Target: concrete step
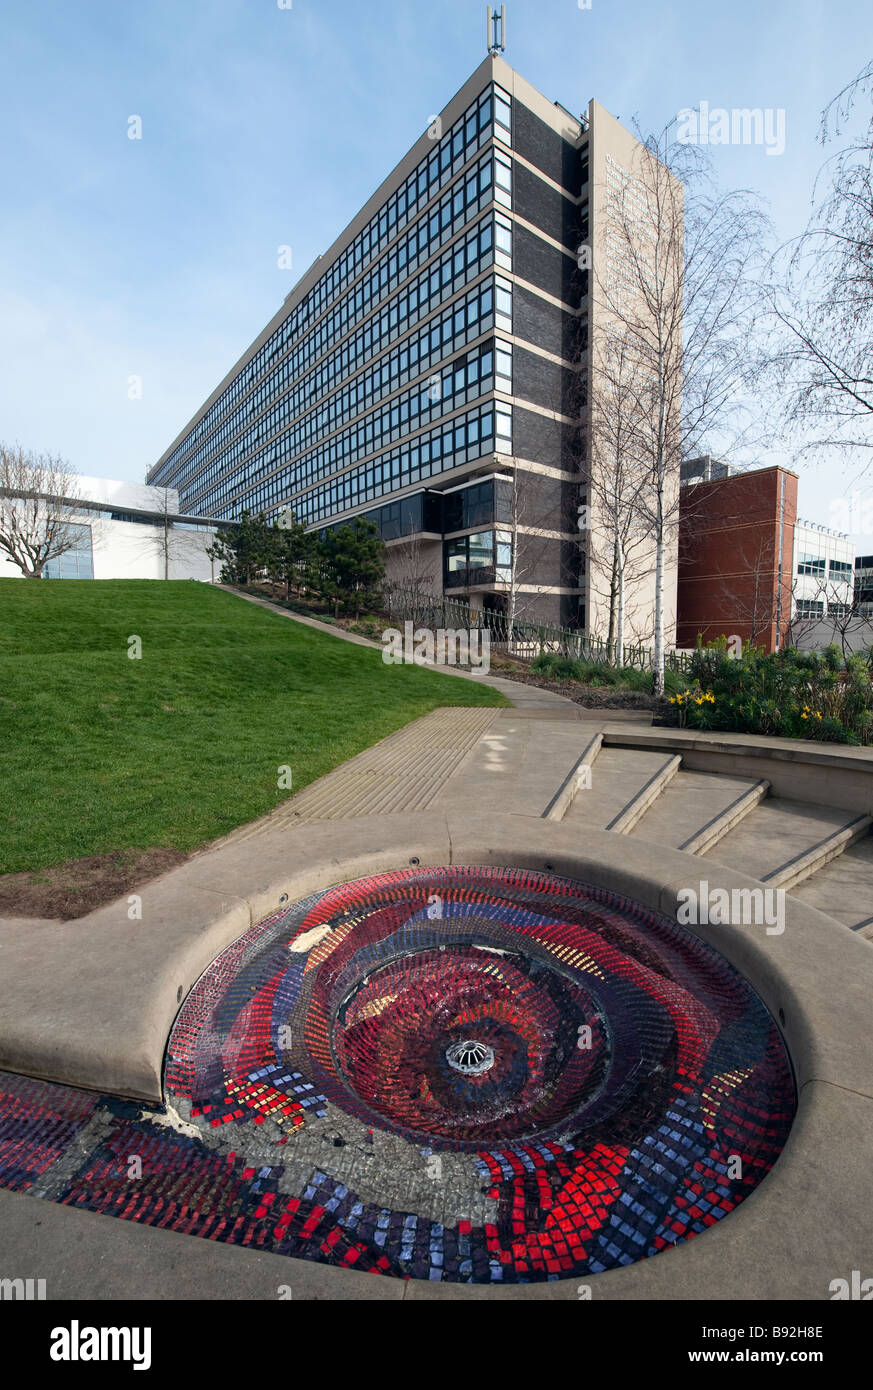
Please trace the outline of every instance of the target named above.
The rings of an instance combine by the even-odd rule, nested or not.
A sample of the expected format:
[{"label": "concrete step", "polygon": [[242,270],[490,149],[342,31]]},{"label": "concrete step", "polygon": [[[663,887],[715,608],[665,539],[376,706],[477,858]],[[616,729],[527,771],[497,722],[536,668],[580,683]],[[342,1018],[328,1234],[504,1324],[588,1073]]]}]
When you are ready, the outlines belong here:
[{"label": "concrete step", "polygon": [[791,891],[793,896],[806,904],[834,917],[866,939],[873,942],[873,836],[869,833],[860,838],[839,856]]},{"label": "concrete step", "polygon": [[565,824],[591,829],[605,829],[622,834],[628,834],[677,773],[681,762],[678,755],[602,746],[591,767],[591,787],[580,786],[562,818]]},{"label": "concrete step", "polygon": [[559,821],[564,819],[569,808],[579,791],[581,784],[586,780],[586,770],[590,770],[592,764],[599,754],[603,741],[603,734],[599,730],[590,737],[562,783],[543,812],[543,818]]},{"label": "concrete step", "polygon": [[853,842],[867,833],[872,823],[870,818],[835,808],[769,797],[702,856],[785,890],[802,882],[844,852]]},{"label": "concrete step", "polygon": [[563,806],[573,794],[573,771],[588,758],[592,757],[601,740],[600,730],[589,723],[526,716],[526,712],[502,710],[496,720],[485,730],[429,804],[431,808],[447,811],[468,811],[472,809],[483,815],[506,813],[543,818],[556,804]]},{"label": "concrete step", "polygon": [[635,836],[689,853],[699,854],[712,847],[753,810],[768,793],[769,783],[762,779],[755,781],[726,775],[692,771],[682,768],[630,832]]}]

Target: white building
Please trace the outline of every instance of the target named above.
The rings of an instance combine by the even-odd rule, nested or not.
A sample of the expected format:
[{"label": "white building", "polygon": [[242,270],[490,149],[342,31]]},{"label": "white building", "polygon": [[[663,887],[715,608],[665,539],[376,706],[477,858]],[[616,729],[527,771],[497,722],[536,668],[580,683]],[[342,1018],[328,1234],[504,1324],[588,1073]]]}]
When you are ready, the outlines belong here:
[{"label": "white building", "polygon": [[794,534],[792,616],[802,619],[822,618],[848,615],[853,602],[854,586],[854,560],[853,549],[849,536],[822,525],[797,519]]},{"label": "white building", "polygon": [[[76,476],[76,498],[69,499],[71,527],[77,528],[78,542],[75,547],[45,565],[45,578],[213,580],[215,567],[205,552],[214,540],[215,525],[207,520],[180,515],[178,491],[172,488],[154,487],[110,479]],[[22,577],[20,570],[0,552],[0,578]]]}]

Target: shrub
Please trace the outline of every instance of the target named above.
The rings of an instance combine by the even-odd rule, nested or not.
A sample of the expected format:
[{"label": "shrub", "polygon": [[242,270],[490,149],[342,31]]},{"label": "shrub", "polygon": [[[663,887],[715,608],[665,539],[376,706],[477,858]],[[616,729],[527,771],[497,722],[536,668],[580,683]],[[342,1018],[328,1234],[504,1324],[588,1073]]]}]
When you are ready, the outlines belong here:
[{"label": "shrub", "polygon": [[869,656],[851,656],[844,662],[838,647],[832,646],[821,653],[796,651],[791,649],[769,654],[758,648],[749,648],[739,658],[728,657],[725,639],[703,646],[700,642],[690,664],[697,691],[710,690],[715,698],[702,704],[695,698],[683,706],[689,726],[850,743],[869,743],[873,726],[873,688]]},{"label": "shrub", "polygon": [[[651,693],[653,679],[651,671],[629,666],[619,668],[598,662],[562,657],[555,653],[541,652],[531,664],[531,670],[535,673],[557,680],[572,680],[591,686],[614,687],[644,693]],[[666,694],[676,694],[688,687],[689,679],[685,674],[668,667],[666,671]]]}]

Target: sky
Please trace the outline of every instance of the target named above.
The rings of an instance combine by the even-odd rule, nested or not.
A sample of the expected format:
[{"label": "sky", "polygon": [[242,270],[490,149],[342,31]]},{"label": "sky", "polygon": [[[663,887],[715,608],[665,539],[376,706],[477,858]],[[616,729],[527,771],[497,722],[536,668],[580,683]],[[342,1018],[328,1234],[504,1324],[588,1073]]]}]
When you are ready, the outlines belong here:
[{"label": "sky", "polygon": [[[335,0],[79,0],[74,4],[6,4],[0,16],[0,439],[60,454],[79,473],[139,482],[267,322],[317,255],[325,251],[486,55],[485,5],[476,0]],[[721,187],[756,189],[766,201],[778,241],[798,234],[807,221],[814,177],[828,152],[817,141],[822,109],[873,56],[873,7],[868,0],[739,0],[715,7],[694,1],[594,0],[508,0],[506,60],[543,93],[579,114],[593,96],[625,124],[659,131],[684,107],[757,108],[785,111],[785,150],[772,156],[761,145],[718,146],[711,151]],[[851,527],[859,554],[873,552],[872,481],[835,459],[812,466],[776,452],[757,461],[798,467],[801,514],[836,525],[840,498],[857,497]],[[280,267],[280,247],[291,247],[291,269]]]}]

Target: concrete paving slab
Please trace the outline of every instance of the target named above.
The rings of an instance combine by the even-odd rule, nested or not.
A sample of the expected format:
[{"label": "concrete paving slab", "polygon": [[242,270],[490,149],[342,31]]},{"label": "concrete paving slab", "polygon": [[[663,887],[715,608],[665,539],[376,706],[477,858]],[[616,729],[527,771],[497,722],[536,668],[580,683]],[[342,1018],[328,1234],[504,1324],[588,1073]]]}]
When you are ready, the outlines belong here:
[{"label": "concrete paving slab", "polygon": [[23,928],[30,927],[35,928],[63,926],[63,919],[47,919],[16,917],[0,917],[0,927],[17,928]]},{"label": "concrete paving slab", "polygon": [[460,765],[455,774],[440,790],[431,803],[434,810],[465,810],[475,805],[483,813],[499,812],[524,816],[541,816],[545,813],[573,767],[591,741],[593,726],[587,723],[503,717],[490,727]]},{"label": "concrete paving slab", "polygon": [[315,821],[355,818],[369,815],[419,811],[427,808],[501,714],[499,708],[448,707],[437,709],[401,729],[346,762],[283,803],[269,815],[237,829],[213,845],[209,852],[222,846],[249,841],[277,829],[292,827]]}]

